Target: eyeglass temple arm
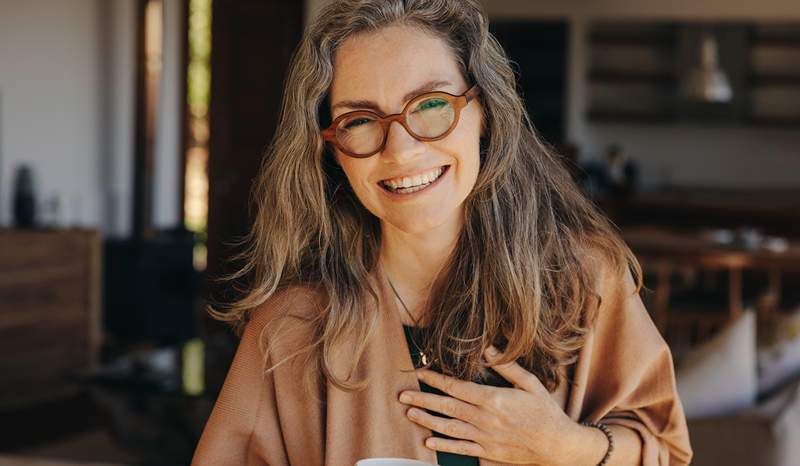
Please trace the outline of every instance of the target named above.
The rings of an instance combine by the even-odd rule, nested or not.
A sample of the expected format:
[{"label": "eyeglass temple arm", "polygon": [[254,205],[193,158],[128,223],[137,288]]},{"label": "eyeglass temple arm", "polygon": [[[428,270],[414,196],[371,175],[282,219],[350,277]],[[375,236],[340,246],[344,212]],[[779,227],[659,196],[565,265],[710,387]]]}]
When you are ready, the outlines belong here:
[{"label": "eyeglass temple arm", "polygon": [[324,140],[333,140],[335,136],[335,129],[330,126],[326,128],[321,130],[321,134]]},{"label": "eyeglass temple arm", "polygon": [[465,96],[468,102],[472,100],[480,94],[480,87],[476,84],[475,84],[466,92]]}]

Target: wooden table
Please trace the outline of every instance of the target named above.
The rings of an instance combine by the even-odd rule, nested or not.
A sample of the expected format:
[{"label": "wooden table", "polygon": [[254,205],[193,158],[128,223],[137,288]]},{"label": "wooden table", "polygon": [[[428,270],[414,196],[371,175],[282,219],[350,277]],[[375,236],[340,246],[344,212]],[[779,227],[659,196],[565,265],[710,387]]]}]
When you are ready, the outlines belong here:
[{"label": "wooden table", "polygon": [[624,239],[645,267],[655,272],[657,279],[653,313],[657,325],[663,332],[669,321],[682,318],[669,311],[670,285],[669,275],[677,268],[687,266],[699,269],[726,270],[729,277],[727,312],[721,316],[713,316],[717,320],[722,319],[727,320],[737,317],[743,310],[742,287],[742,273],[746,270],[763,270],[767,273],[768,283],[762,301],[766,305],[758,312],[765,313],[776,312],[781,291],[781,277],[784,272],[800,270],[800,244],[796,241],[789,241],[787,250],[783,252],[775,252],[765,249],[746,249],[742,247],[727,246],[714,241],[710,235],[705,232],[698,232],[672,230],[661,227],[626,227],[622,233]]}]

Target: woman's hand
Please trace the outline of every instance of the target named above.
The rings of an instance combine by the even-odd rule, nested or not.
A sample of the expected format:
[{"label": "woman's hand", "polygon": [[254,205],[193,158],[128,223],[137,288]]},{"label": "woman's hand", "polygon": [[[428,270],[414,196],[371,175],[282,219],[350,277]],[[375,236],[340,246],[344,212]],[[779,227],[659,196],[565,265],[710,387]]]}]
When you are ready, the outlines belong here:
[{"label": "woman's hand", "polygon": [[[593,439],[585,428],[569,418],[553,399],[537,377],[515,362],[491,366],[495,371],[516,386],[512,388],[497,387],[464,381],[429,370],[417,369],[419,380],[452,396],[444,396],[418,391],[403,391],[400,396],[401,402],[449,415],[453,420],[429,414],[422,409],[412,407],[406,412],[411,420],[423,426],[454,438],[450,439],[431,437],[426,441],[426,446],[434,450],[479,457],[505,463],[550,465],[571,464],[576,450],[585,441],[591,443]],[[491,355],[492,346],[486,352],[486,362],[496,361],[502,354]]]}]

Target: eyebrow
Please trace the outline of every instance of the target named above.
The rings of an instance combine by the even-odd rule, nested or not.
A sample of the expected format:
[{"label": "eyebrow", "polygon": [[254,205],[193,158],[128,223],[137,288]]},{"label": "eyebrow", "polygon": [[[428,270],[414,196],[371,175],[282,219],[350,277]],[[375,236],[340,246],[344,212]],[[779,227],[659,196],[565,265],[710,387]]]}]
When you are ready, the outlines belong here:
[{"label": "eyebrow", "polygon": [[[367,100],[345,100],[338,102],[331,107],[331,113],[338,108],[345,107],[355,109],[367,109],[372,110],[381,115],[385,115],[377,103]],[[440,87],[451,85],[453,84],[451,82],[444,80],[432,80],[423,84],[405,95],[402,102],[404,103],[420,94],[433,91]]]}]

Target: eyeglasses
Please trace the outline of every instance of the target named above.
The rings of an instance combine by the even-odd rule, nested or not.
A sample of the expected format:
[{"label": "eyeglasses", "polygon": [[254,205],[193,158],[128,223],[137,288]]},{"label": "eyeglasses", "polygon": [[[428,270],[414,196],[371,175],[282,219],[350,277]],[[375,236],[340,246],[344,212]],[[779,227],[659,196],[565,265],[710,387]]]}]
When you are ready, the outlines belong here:
[{"label": "eyeglasses", "polygon": [[385,146],[390,124],[395,121],[399,122],[411,136],[420,141],[435,141],[446,137],[457,125],[461,110],[481,92],[476,83],[465,94],[455,95],[442,91],[437,91],[418,95],[407,103],[401,113],[393,114],[382,117],[373,112],[364,110],[348,112],[334,119],[330,126],[321,131],[324,140],[332,143],[346,155],[357,158],[365,158],[382,151]]}]

